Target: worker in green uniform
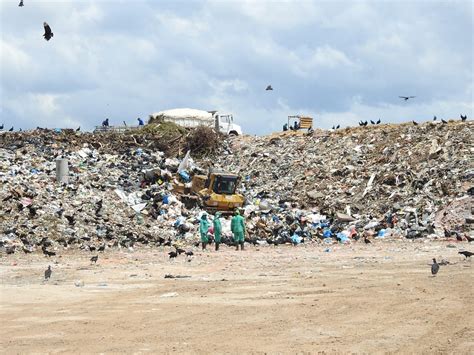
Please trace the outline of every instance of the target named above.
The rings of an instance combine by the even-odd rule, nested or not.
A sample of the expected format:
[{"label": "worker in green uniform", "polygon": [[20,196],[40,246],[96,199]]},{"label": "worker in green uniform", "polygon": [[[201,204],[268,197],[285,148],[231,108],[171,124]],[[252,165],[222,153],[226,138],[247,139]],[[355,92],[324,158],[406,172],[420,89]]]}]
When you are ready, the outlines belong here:
[{"label": "worker in green uniform", "polygon": [[235,212],[235,216],[232,218],[231,223],[231,230],[233,234],[234,238],[234,242],[236,243],[236,250],[240,249],[239,248],[239,243],[241,246],[241,250],[245,249],[244,248],[245,223],[244,219],[240,214],[238,208]]},{"label": "worker in green uniform", "polygon": [[215,243],[215,250],[217,251],[219,250],[219,246],[221,242],[222,227],[221,224],[220,218],[221,214],[220,212],[216,212],[213,221],[214,237]]},{"label": "worker in green uniform", "polygon": [[208,232],[210,224],[210,223],[207,218],[207,214],[203,213],[202,217],[201,215],[199,230],[201,238],[202,246],[202,250],[205,250],[208,242],[209,241],[208,236]]}]

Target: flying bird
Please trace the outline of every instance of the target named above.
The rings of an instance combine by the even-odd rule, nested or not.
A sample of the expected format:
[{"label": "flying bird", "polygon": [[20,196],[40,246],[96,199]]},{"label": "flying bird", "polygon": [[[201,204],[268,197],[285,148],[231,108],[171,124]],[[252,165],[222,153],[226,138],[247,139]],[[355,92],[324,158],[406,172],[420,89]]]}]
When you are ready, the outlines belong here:
[{"label": "flying bird", "polygon": [[49,41],[54,35],[52,31],[51,30],[50,26],[45,22],[43,23],[45,32],[43,36],[44,36],[45,40]]},{"label": "flying bird", "polygon": [[0,130],[3,130],[4,126],[4,125],[3,123],[0,127]]},{"label": "flying bird", "polygon": [[375,125],[376,123],[372,120],[370,120],[371,124]]},{"label": "flying bird", "polygon": [[98,259],[98,255],[94,256],[90,258],[91,264],[92,262],[97,263]]},{"label": "flying bird", "polygon": [[399,98],[401,98],[405,100],[406,101],[410,99],[411,98],[415,98],[415,96],[399,96]]},{"label": "flying bird", "polygon": [[76,130],[77,131],[75,132],[80,131],[81,127],[79,126]]},{"label": "flying bird", "polygon": [[441,119],[441,120],[443,124],[447,124],[448,122],[443,119]]},{"label": "flying bird", "polygon": [[465,251],[460,251],[462,252],[458,252],[458,254],[464,255],[466,259],[469,258],[474,255],[474,253],[473,252]]},{"label": "flying bird", "polygon": [[266,91],[270,91],[274,89],[271,87],[273,86],[269,85],[266,87]]},{"label": "flying bird", "polygon": [[48,269],[45,270],[44,275],[45,280],[51,279],[50,278],[52,274],[51,266],[49,264]]},{"label": "flying bird", "polygon": [[463,122],[467,120],[467,115],[464,115],[464,117],[461,113],[460,117],[462,121]]},{"label": "flying bird", "polygon": [[414,121],[412,121],[415,126],[419,125],[418,124],[417,122],[413,120]]},{"label": "flying bird", "polygon": [[127,125],[125,121],[123,121],[124,126],[127,127]]},{"label": "flying bird", "polygon": [[437,117],[435,115],[433,118],[433,121],[436,121],[437,119]]},{"label": "flying bird", "polygon": [[431,267],[431,272],[433,276],[437,274],[439,270],[439,264],[435,261],[437,260],[433,258],[433,263]]},{"label": "flying bird", "polygon": [[13,132],[14,128],[13,125],[9,130],[9,132]]},{"label": "flying bird", "polygon": [[336,129],[339,129],[340,127],[340,125],[338,125],[337,124]]},{"label": "flying bird", "polygon": [[20,0],[20,2],[18,6],[21,7],[25,6],[24,5],[23,0]]},{"label": "flying bird", "polygon": [[381,120],[380,117],[376,123],[377,125],[381,123]]}]

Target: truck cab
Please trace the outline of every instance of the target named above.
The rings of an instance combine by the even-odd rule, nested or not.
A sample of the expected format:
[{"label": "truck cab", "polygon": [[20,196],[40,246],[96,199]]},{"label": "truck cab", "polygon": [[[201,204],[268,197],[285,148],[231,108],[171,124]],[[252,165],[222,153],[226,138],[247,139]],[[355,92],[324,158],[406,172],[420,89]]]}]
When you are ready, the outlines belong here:
[{"label": "truck cab", "polygon": [[226,114],[220,113],[216,111],[209,112],[213,115],[215,124],[215,130],[227,135],[242,135],[242,131],[241,127],[233,122],[233,114]]}]

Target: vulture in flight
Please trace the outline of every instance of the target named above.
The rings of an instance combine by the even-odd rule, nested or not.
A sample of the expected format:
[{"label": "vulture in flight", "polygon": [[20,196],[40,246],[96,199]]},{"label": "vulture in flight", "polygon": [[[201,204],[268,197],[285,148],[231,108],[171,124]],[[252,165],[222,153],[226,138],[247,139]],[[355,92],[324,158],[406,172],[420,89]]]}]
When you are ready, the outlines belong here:
[{"label": "vulture in flight", "polygon": [[399,98],[401,98],[405,100],[406,101],[410,99],[411,98],[415,98],[415,96],[399,96]]},{"label": "vulture in flight", "polygon": [[45,32],[43,36],[44,36],[45,40],[49,41],[54,35],[51,30],[50,25],[49,27],[48,23],[44,22],[44,28]]},{"label": "vulture in flight", "polygon": [[273,89],[271,85],[269,85],[266,87],[266,91],[273,90]]}]

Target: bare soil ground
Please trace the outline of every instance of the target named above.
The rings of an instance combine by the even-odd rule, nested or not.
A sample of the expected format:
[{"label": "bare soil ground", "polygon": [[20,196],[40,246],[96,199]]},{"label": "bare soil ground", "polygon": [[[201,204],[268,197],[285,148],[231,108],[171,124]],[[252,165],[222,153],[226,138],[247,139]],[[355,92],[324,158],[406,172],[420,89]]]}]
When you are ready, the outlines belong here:
[{"label": "bare soil ground", "polygon": [[[195,251],[195,257],[188,263],[182,254],[176,261],[169,261],[165,250],[141,248],[135,251],[106,250],[96,265],[89,263],[90,255],[80,252],[62,252],[59,257],[48,259],[42,255],[2,255],[0,262],[1,279],[0,346],[3,353],[141,353],[152,352],[207,353],[301,353],[334,352],[371,353],[474,353],[473,263],[456,253],[460,249],[472,250],[472,244],[437,242],[384,240],[367,245],[361,243],[350,246],[332,245],[327,253],[324,246],[310,245],[248,248],[243,252],[224,247],[218,253]],[[435,278],[430,275],[431,257],[448,260]],[[49,263],[53,269],[52,279],[44,283],[43,272]],[[165,273],[190,277],[177,279],[164,279]]]}]

